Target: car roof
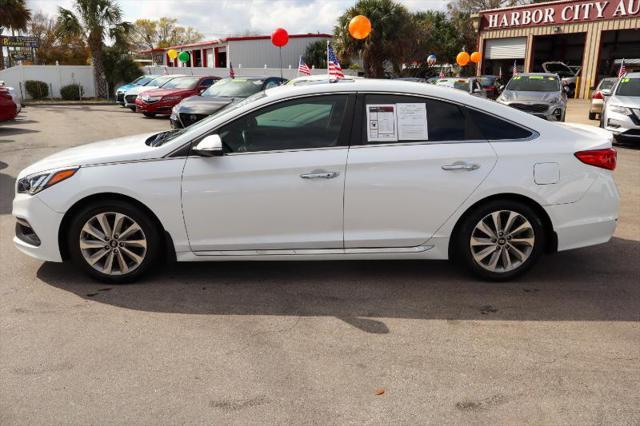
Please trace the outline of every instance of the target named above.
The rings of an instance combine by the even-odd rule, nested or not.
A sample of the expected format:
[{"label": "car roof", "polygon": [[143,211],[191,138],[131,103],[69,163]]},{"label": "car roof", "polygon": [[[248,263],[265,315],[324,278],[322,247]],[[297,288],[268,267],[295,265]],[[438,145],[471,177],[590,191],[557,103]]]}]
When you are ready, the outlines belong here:
[{"label": "car roof", "polygon": [[639,78],[640,76],[640,72],[632,72],[624,75],[624,77],[637,78]]}]

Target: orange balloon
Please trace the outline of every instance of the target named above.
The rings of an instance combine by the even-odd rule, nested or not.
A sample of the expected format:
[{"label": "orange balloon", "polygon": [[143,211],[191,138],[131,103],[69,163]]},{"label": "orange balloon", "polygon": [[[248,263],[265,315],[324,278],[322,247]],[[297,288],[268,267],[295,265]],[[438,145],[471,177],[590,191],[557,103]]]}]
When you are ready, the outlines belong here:
[{"label": "orange balloon", "polygon": [[466,52],[461,52],[457,55],[456,60],[457,64],[461,66],[465,66],[469,63],[470,59],[470,55]]},{"label": "orange balloon", "polygon": [[370,20],[366,17],[362,15],[359,15],[352,18],[349,24],[348,29],[352,37],[359,40],[365,39],[370,33],[372,28]]},{"label": "orange balloon", "polygon": [[481,57],[479,52],[473,52],[470,56],[470,61],[477,64],[478,63],[480,62]]}]

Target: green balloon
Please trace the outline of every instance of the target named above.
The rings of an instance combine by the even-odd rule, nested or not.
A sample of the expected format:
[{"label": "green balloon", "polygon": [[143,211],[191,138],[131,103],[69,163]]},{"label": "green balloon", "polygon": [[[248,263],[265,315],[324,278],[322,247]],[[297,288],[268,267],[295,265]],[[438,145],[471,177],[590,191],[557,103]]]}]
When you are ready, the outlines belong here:
[{"label": "green balloon", "polygon": [[189,53],[185,51],[179,53],[178,58],[179,61],[185,63],[189,61],[190,57]]}]

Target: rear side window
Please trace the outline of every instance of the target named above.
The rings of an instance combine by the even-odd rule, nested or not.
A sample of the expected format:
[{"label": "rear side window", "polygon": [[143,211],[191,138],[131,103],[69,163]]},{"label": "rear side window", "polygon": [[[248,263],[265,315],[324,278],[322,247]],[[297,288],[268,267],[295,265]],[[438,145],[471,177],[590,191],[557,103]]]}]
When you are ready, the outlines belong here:
[{"label": "rear side window", "polygon": [[488,114],[483,113],[479,111],[467,108],[467,113],[479,130],[484,139],[491,140],[502,140],[525,139],[529,138],[533,135],[532,132],[521,127]]},{"label": "rear side window", "polygon": [[[423,141],[430,142],[477,140],[481,138],[473,123],[469,121],[462,108],[455,104],[439,100],[408,96],[398,95],[384,95],[372,94],[365,97],[365,108],[369,105],[395,105],[404,103],[413,104],[425,104],[427,120],[427,138]],[[362,136],[364,144],[389,143],[416,142],[416,139],[408,140],[398,137],[397,141],[390,142],[386,141],[379,142],[369,140],[367,129],[371,124],[364,118]]]}]

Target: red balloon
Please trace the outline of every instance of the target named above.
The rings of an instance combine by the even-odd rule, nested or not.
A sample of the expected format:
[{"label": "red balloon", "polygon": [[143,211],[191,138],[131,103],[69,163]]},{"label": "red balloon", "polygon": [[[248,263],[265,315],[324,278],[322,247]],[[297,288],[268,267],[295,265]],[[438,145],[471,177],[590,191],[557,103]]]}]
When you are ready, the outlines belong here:
[{"label": "red balloon", "polygon": [[282,47],[286,45],[288,42],[289,38],[288,34],[286,30],[282,28],[276,28],[278,29],[274,30],[271,36],[271,40],[274,45],[278,47]]}]

